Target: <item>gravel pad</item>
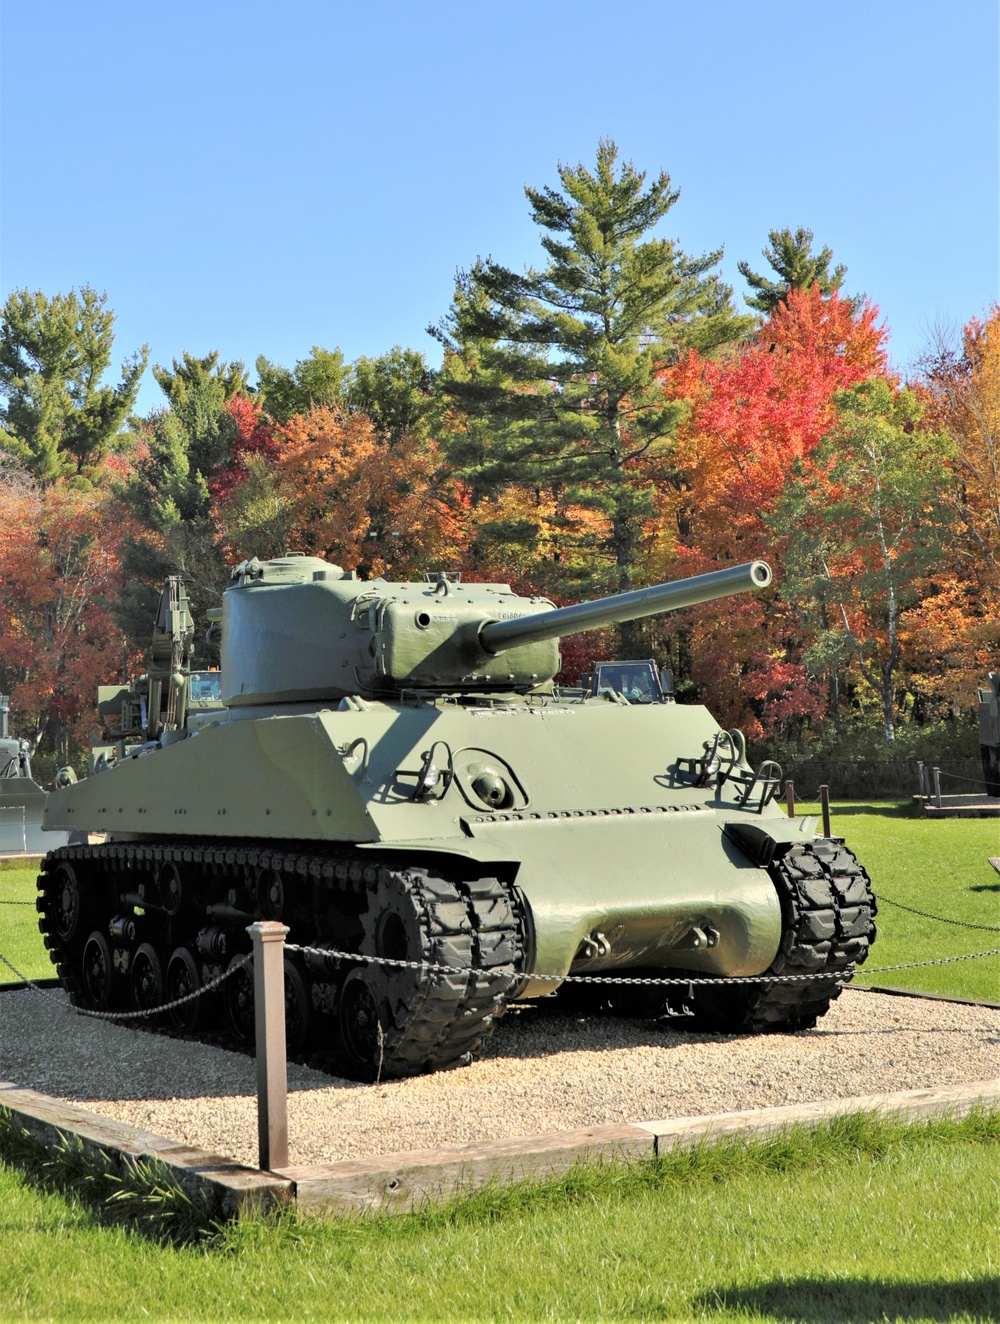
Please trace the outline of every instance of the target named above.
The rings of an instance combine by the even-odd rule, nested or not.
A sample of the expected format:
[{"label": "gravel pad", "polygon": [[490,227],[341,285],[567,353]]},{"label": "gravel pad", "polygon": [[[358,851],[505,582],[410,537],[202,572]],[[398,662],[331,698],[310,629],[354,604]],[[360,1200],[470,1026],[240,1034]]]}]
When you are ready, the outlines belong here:
[{"label": "gravel pad", "polygon": [[[988,1008],[847,990],[813,1031],[749,1037],[686,1034],[661,1023],[557,1014],[552,1004],[528,1005],[510,1010],[471,1067],[381,1084],[361,1085],[289,1063],[289,1162],[302,1164],[498,1139],[601,1124],[686,1116],[987,1080],[1000,1075],[1000,1011]],[[120,1121],[256,1166],[257,1157],[255,1062],[248,1056],[72,1015],[62,993],[19,991],[0,995],[0,1079],[77,1103]]]}]

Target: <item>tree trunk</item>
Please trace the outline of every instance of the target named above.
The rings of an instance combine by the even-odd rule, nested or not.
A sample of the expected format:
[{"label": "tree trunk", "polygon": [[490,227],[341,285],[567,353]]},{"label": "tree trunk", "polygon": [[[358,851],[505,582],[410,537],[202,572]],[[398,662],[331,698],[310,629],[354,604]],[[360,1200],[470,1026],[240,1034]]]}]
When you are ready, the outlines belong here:
[{"label": "tree trunk", "polygon": [[839,743],[842,734],[841,725],[841,717],[839,703],[839,677],[836,667],[830,667],[828,675],[829,705],[829,714],[833,723],[836,738]]}]

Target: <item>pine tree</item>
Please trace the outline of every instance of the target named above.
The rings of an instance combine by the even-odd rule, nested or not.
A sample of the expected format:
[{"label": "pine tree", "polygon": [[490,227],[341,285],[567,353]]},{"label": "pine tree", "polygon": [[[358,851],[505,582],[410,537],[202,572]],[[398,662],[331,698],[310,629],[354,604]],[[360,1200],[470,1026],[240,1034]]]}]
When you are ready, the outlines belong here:
[{"label": "pine tree", "polygon": [[604,513],[608,528],[607,549],[614,564],[610,586],[623,592],[633,586],[644,523],[654,509],[650,465],[669,451],[671,435],[684,413],[684,403],[668,399],[656,375],[661,366],[689,347],[708,353],[745,335],[751,320],[734,312],[732,292],[715,272],[721,250],[690,258],[672,240],[652,235],[679,196],[663,171],[650,181],[631,162],[618,165],[616,144],[601,140],[593,172],[583,165],[558,167],[562,188],[525,189],[548,261],[544,269],[517,274],[487,258],[459,275],[449,315],[431,331],[446,348],[439,384],[450,461],[479,495],[495,493],[511,481],[565,494],[566,501]]},{"label": "pine tree", "polygon": [[22,460],[34,478],[45,484],[68,478],[87,488],[133,408],[148,355],[145,345],[122,364],[121,381],[115,386],[101,386],[112,356],[114,312],[106,306],[106,296],[88,286],[49,298],[40,291],[16,290],[6,299],[0,321],[0,447]]},{"label": "pine tree", "polygon": [[139,647],[145,647],[155,602],[166,574],[184,574],[196,619],[206,606],[216,606],[225,586],[226,568],[215,545],[211,483],[231,465],[242,441],[234,406],[247,395],[247,375],[242,362],[222,363],[215,351],[199,359],[186,352],[168,369],[154,365],[154,376],[169,401],[169,409],[152,411],[147,419],[132,421],[132,468],[118,490],[124,514],[120,555],[126,581],[114,611],[125,635]]},{"label": "pine tree", "polygon": [[793,234],[789,229],[769,231],[769,244],[761,252],[778,278],[776,282],[754,272],[747,261],[739,261],[738,268],[754,292],[744,300],[749,306],[768,316],[786,299],[789,289],[807,290],[816,283],[824,297],[840,289],[847,269],[842,263],[830,273],[829,267],[833,257],[832,249],[825,247],[817,254],[812,251],[814,235],[811,230],[799,226]]}]

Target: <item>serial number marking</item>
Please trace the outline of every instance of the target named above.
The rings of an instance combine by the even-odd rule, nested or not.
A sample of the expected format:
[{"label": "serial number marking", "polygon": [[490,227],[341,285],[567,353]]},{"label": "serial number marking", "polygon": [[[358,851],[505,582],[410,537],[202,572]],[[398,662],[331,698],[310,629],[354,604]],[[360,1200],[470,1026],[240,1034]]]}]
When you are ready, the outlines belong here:
[{"label": "serial number marking", "polygon": [[527,708],[523,709],[507,708],[499,709],[471,709],[471,716],[480,718],[511,717],[526,715],[537,717],[562,716],[577,716],[576,712],[570,708]]}]

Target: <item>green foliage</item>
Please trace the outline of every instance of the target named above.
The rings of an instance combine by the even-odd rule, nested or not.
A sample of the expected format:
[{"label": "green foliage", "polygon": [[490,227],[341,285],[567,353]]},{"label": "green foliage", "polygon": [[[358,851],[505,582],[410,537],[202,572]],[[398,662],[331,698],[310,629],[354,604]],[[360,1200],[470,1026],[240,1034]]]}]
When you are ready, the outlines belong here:
[{"label": "green foliage", "polygon": [[654,466],[669,457],[672,435],[686,412],[683,403],[667,399],[656,372],[681,351],[692,347],[706,353],[739,339],[750,325],[734,311],[730,290],[715,271],[722,251],[689,257],[671,240],[651,235],[679,197],[663,171],[650,181],[630,163],[618,165],[616,144],[605,139],[599,144],[595,168],[559,166],[561,189],[525,189],[548,261],[544,269],[518,274],[487,258],[459,276],[449,315],[431,331],[446,348],[438,387],[447,412],[449,459],[479,493],[494,493],[511,482],[562,493],[568,502],[601,512],[610,523],[609,546],[619,590],[631,587],[644,523],[655,509]]},{"label": "green foliage", "polygon": [[753,743],[749,753],[754,765],[766,758],[775,759],[797,786],[812,795],[820,784],[827,784],[837,797],[865,799],[875,796],[896,795],[908,797],[917,790],[917,760],[969,780],[964,789],[971,791],[982,784],[978,721],[968,717],[921,723],[912,720],[898,723],[894,742],[886,743],[880,723],[872,724],[869,711],[880,712],[880,699],[872,690],[862,694],[860,685],[851,688],[852,708],[839,733],[830,728],[816,738],[767,739]]},{"label": "green foliage", "polygon": [[781,594],[799,605],[814,631],[803,658],[814,674],[828,673],[833,680],[848,657],[856,657],[863,677],[879,697],[886,741],[894,740],[897,676],[902,654],[901,634],[905,613],[921,603],[924,580],[938,569],[944,559],[943,544],[954,517],[949,501],[951,445],[946,438],[917,428],[923,408],[910,390],[896,390],[885,378],[873,377],[835,395],[840,419],[818,446],[809,463],[796,468],[797,481],[787,484],[770,523],[775,532],[788,540],[788,554]]},{"label": "green foliage", "polygon": [[181,362],[174,360],[172,371],[155,364],[153,375],[169,401],[170,413],[179,426],[178,437],[182,439],[189,468],[206,477],[215,472],[228,458],[230,434],[223,425],[225,405],[237,397],[248,393],[246,370],[241,362],[220,362],[217,350],[199,359],[184,351]]},{"label": "green foliage", "polygon": [[262,558],[284,554],[291,544],[291,536],[296,523],[296,505],[288,484],[269,458],[257,454],[247,457],[243,476],[225,505],[225,545],[231,549],[244,548]]},{"label": "green foliage", "polygon": [[814,237],[812,230],[799,227],[793,232],[789,228],[769,231],[769,243],[761,252],[778,278],[776,282],[754,272],[747,261],[740,261],[737,267],[754,293],[746,297],[746,303],[767,317],[786,299],[789,289],[807,290],[816,284],[824,296],[840,290],[847,268],[839,263],[831,274],[829,269],[833,254],[831,248],[823,247],[818,254],[811,249]]},{"label": "green foliage", "polygon": [[108,297],[86,286],[52,298],[20,288],[10,294],[0,315],[0,446],[22,460],[35,478],[46,484],[66,478],[88,486],[132,410],[149,353],[145,346],[123,362],[120,382],[114,386],[100,385],[112,359],[114,314],[106,305]]},{"label": "green foliage", "polygon": [[404,436],[419,436],[425,434],[434,378],[423,353],[397,345],[385,354],[372,358],[362,356],[352,365],[346,400],[350,410],[367,415],[379,436],[393,446]]},{"label": "green foliage", "polygon": [[306,415],[312,407],[336,407],[342,403],[349,376],[342,353],[338,347],[331,351],[314,345],[309,357],[297,362],[293,370],[271,363],[263,354],[257,358],[255,366],[258,378],[257,399],[272,420],[284,424],[297,415]]},{"label": "green foliage", "polygon": [[118,497],[131,519],[124,529],[119,550],[126,583],[112,608],[117,622],[134,648],[146,654],[156,605],[165,575],[179,573],[185,575],[196,619],[202,619],[205,607],[218,605],[225,585],[225,569],[216,548],[210,481],[229,462],[239,428],[226,405],[247,394],[247,374],[241,362],[220,362],[216,351],[199,359],[185,352],[180,362],[174,359],[171,371],[155,365],[154,374],[169,402],[169,408],[152,412],[147,419],[133,422],[129,443],[133,458],[130,474],[118,487]]}]

